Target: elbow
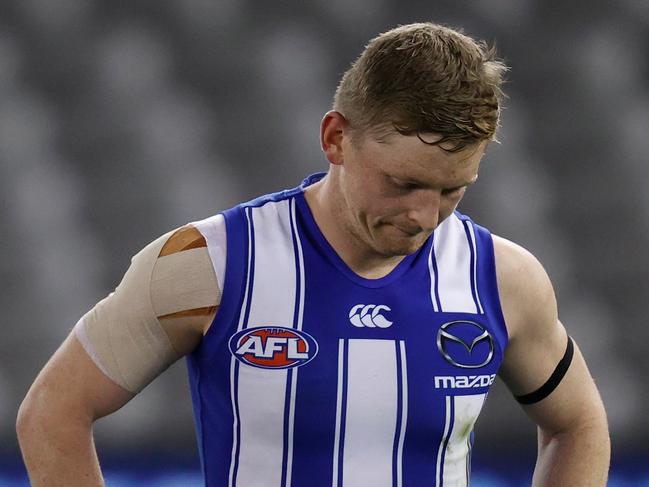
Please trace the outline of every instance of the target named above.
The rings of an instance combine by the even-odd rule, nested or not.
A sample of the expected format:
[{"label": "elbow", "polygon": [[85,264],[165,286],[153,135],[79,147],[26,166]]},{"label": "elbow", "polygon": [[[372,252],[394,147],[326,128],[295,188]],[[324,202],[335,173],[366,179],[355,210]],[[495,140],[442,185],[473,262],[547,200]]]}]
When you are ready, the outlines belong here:
[{"label": "elbow", "polygon": [[606,411],[601,400],[594,403],[593,408],[582,416],[582,421],[578,422],[578,426],[577,430],[579,433],[589,437],[595,438],[603,444],[610,445],[610,436]]},{"label": "elbow", "polygon": [[21,446],[24,446],[30,436],[37,427],[39,414],[39,409],[34,398],[31,390],[23,400],[18,409],[15,426],[18,441]]},{"label": "elbow", "polygon": [[70,418],[70,412],[61,401],[51,394],[48,387],[42,387],[42,384],[37,383],[32,386],[20,405],[16,417],[16,432],[19,443],[22,447],[30,443],[30,439],[35,438],[43,438],[44,435],[55,435],[69,424]]},{"label": "elbow", "polygon": [[91,411],[83,401],[71,399],[68,395],[63,394],[45,381],[37,381],[32,386],[20,405],[16,417],[16,432],[19,440],[42,434],[56,435],[68,429],[91,429],[94,419]]},{"label": "elbow", "polygon": [[555,442],[561,443],[564,442],[593,446],[597,445],[599,450],[602,452],[608,451],[610,456],[610,436],[606,414],[603,408],[598,408],[589,414],[585,414],[561,429],[549,431],[539,427],[539,447],[544,448]]},{"label": "elbow", "polygon": [[16,422],[15,426],[17,435],[19,441],[28,433],[29,429],[30,417],[32,413],[29,402],[27,397],[24,398],[19,407],[16,418]]}]

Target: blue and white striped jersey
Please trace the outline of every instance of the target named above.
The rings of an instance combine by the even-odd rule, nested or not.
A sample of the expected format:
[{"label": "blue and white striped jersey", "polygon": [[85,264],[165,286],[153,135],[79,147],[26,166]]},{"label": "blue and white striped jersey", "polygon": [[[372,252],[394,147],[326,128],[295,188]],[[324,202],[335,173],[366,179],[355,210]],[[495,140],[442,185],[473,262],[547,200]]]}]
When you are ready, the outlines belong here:
[{"label": "blue and white striped jersey", "polygon": [[223,294],[218,314],[199,347],[187,358],[201,463],[206,485],[222,487],[373,487],[468,486],[473,427],[502,360],[507,336],[498,298],[492,240],[489,232],[457,212],[444,221],[419,251],[403,259],[391,273],[380,279],[365,279],[352,272],[329,245],[318,228],[304,198],[303,189],[322,175],[313,175],[297,188],[259,198],[224,212],[227,230],[227,259]]}]

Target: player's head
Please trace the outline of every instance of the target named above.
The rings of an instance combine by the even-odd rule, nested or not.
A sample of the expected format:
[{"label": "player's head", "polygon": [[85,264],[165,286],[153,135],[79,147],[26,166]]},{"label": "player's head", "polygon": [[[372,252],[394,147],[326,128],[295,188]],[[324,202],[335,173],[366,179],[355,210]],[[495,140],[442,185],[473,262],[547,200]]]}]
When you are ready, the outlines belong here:
[{"label": "player's head", "polygon": [[374,251],[383,255],[404,255],[416,251],[441,221],[452,213],[470,183],[476,179],[480,160],[488,142],[495,139],[502,96],[501,85],[505,66],[496,60],[493,50],[450,28],[426,23],[398,27],[371,40],[361,55],[344,75],[336,92],[333,109],[324,117],[321,130],[322,146],[332,166],[328,177],[335,189],[341,220],[350,234]]},{"label": "player's head", "polygon": [[398,27],[380,35],[370,41],[360,56],[344,74],[334,96],[333,109],[344,115],[353,136],[369,135],[380,136],[393,131],[403,135],[434,133],[441,135],[437,143],[445,143],[455,151],[479,141],[495,139],[503,94],[501,90],[502,76],[507,67],[495,59],[495,50],[453,29],[430,23],[418,23]]}]

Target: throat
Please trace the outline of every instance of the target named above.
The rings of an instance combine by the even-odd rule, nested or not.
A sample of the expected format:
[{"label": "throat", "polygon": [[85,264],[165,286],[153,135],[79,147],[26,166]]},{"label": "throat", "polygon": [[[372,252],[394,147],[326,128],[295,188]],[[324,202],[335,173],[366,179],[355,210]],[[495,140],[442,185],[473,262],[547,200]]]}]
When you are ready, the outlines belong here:
[{"label": "throat", "polygon": [[356,262],[348,262],[342,255],[341,257],[343,260],[355,273],[361,277],[368,279],[379,279],[385,277],[393,271],[406,256],[383,257],[374,259],[360,259]]}]

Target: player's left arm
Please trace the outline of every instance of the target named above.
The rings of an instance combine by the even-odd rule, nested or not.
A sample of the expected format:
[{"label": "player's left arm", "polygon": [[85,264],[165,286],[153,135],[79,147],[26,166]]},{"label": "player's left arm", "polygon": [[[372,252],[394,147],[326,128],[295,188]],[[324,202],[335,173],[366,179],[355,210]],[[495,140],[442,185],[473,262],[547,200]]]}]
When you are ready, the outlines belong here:
[{"label": "player's left arm", "polygon": [[558,318],[556,299],[549,278],[540,263],[526,250],[504,239],[494,236],[494,243],[499,291],[503,312],[509,335],[509,341],[499,375],[538,427],[538,455],[532,486],[606,486],[610,457],[610,442],[605,411],[599,393],[576,343],[570,344],[568,334]]}]

